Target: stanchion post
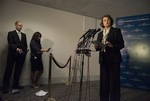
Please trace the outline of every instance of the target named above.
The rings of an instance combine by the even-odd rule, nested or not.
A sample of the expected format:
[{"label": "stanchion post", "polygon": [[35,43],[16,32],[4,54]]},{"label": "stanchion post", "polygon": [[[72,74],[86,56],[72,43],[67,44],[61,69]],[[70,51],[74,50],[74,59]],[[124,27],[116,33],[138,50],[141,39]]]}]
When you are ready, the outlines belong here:
[{"label": "stanchion post", "polygon": [[50,53],[49,58],[49,72],[48,85],[48,98],[44,101],[57,101],[55,99],[51,97],[51,77],[52,65],[52,61],[53,57],[52,53]]}]

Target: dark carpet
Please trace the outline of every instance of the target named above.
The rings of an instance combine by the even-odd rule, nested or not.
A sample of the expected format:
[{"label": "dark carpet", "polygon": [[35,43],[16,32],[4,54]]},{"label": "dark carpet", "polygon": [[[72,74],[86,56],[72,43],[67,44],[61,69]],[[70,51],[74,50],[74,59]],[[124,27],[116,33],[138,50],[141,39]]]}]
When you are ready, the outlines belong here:
[{"label": "dark carpet", "polygon": [[[40,97],[39,97],[34,94],[40,90],[48,91],[48,85],[40,85],[40,88],[36,89],[34,89],[29,86],[24,86],[26,87],[19,92],[21,93],[15,94],[11,94],[11,92],[10,90],[8,94],[2,94],[4,93],[0,92],[0,97],[2,97],[2,100],[0,101],[44,101],[48,98],[48,94],[44,96]],[[137,89],[121,88],[121,101],[150,101],[150,91],[146,91]],[[70,94],[70,87],[65,84],[52,84],[51,87],[51,94],[52,98],[53,98],[57,101],[69,101],[67,100],[66,100]],[[90,96],[87,97],[90,97],[90,101],[99,101],[99,81],[93,81],[91,82],[90,83]],[[72,86],[73,91],[73,96],[70,96],[75,100],[68,100],[71,101],[78,101],[78,100],[74,98],[78,98],[79,90],[79,83],[78,85],[77,83],[75,88]],[[84,93],[85,93],[85,86],[83,86],[82,91]],[[82,99],[82,101],[89,101],[86,99]],[[86,94],[81,94],[84,96]]]}]

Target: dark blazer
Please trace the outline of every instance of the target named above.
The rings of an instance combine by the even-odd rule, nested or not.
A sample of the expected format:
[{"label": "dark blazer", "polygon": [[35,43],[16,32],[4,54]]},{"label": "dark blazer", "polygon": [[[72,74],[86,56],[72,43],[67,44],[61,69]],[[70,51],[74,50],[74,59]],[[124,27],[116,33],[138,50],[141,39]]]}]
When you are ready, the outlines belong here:
[{"label": "dark blazer", "polygon": [[7,38],[9,47],[8,51],[8,55],[18,56],[20,54],[16,52],[17,47],[18,48],[22,49],[24,54],[26,54],[27,50],[27,44],[26,35],[25,34],[21,32],[21,40],[20,40],[17,32],[16,31],[15,29],[14,31],[12,31],[8,32],[8,37]]},{"label": "dark blazer", "polygon": [[[100,51],[99,54],[99,62],[102,63],[102,62],[109,63],[117,63],[122,61],[122,59],[120,51],[124,46],[124,41],[122,36],[121,31],[119,28],[115,28],[111,27],[109,32],[108,35],[107,39],[106,40],[110,42],[113,46],[112,48],[108,47],[106,47],[106,51],[105,53],[101,51],[102,49],[100,48],[103,48],[99,46],[96,50]],[[99,33],[98,36],[97,41],[103,42],[102,41],[103,35],[103,31]]]},{"label": "dark blazer", "polygon": [[41,58],[42,52],[41,51],[42,47],[40,42],[39,42],[34,39],[32,39],[30,43],[31,55],[32,56],[38,56],[36,57],[40,56]]}]

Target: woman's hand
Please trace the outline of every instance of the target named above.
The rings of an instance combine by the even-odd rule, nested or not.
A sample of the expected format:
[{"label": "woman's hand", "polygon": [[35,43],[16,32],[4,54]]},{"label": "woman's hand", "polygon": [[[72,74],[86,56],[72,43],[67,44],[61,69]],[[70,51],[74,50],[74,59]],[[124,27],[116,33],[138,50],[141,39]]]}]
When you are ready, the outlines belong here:
[{"label": "woman's hand", "polygon": [[106,46],[110,47],[114,47],[113,46],[109,41],[106,41]]},{"label": "woman's hand", "polygon": [[52,48],[47,48],[49,49],[41,49],[41,52],[50,52],[48,51]]},{"label": "woman's hand", "polygon": [[50,52],[48,51],[52,48],[49,48],[45,51],[48,52]]},{"label": "woman's hand", "polygon": [[98,47],[98,45],[96,44],[94,44],[95,49],[99,48]]}]

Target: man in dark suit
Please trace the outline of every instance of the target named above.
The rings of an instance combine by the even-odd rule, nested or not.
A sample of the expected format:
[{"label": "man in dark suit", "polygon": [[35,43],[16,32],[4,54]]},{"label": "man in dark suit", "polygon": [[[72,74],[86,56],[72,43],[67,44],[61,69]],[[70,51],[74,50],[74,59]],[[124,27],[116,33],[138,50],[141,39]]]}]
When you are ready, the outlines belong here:
[{"label": "man in dark suit", "polygon": [[[3,89],[2,87],[3,93],[8,93],[10,84],[10,80],[13,69],[14,69],[13,81],[12,92],[14,94],[19,92],[19,89],[24,89],[22,88],[24,87],[19,85],[19,81],[22,70],[26,55],[27,51],[27,43],[26,36],[25,34],[21,32],[23,25],[21,21],[16,21],[15,24],[16,30],[8,32],[7,41],[8,39],[8,48],[7,61],[7,65],[4,73],[3,80]],[[14,65],[15,63],[15,67]]]},{"label": "man in dark suit", "polygon": [[122,31],[118,28],[114,28],[112,27],[113,23],[113,20],[111,16],[109,15],[104,15],[101,20],[101,26],[103,27],[103,31],[99,33],[97,40],[97,41],[102,44],[98,45],[95,45],[96,50],[100,51],[99,52],[99,56],[100,70],[100,101],[120,101],[120,63],[122,60],[120,51],[124,46],[124,41],[121,32]]}]

